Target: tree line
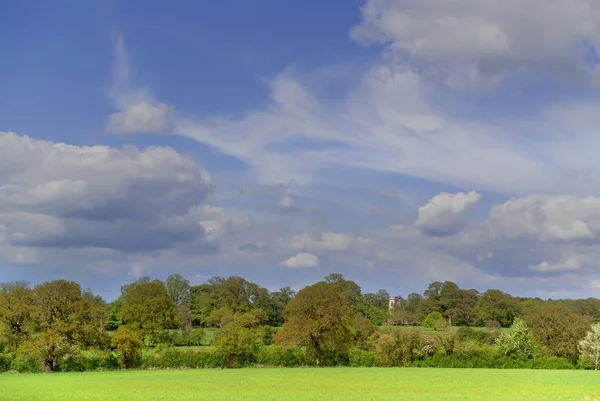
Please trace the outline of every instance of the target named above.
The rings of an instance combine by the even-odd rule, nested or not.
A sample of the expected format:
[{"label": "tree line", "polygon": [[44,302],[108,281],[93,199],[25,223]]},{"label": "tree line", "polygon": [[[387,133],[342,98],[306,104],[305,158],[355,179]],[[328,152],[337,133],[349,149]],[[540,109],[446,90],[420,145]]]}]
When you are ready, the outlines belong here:
[{"label": "tree line", "polygon": [[[466,365],[476,367],[500,361],[511,366],[533,367],[545,358],[557,358],[573,367],[588,363],[598,369],[600,354],[600,300],[593,298],[574,300],[547,300],[518,297],[493,289],[481,293],[473,289],[462,289],[452,281],[433,282],[421,293],[412,293],[389,306],[390,294],[383,289],[373,293],[362,293],[360,286],[336,273],[296,293],[288,286],[272,292],[240,277],[215,277],[196,287],[180,275],[175,274],[162,281],[144,277],[122,287],[119,298],[109,303],[73,281],[55,280],[32,286],[25,282],[0,283],[0,370],[39,364],[45,372],[62,370],[94,352],[98,355],[95,368],[108,368],[161,365],[167,357],[185,366],[244,366],[261,363],[271,365],[297,364],[371,366],[425,366]],[[177,359],[171,351],[162,350],[153,359],[144,357],[143,348],[159,344],[182,345],[202,345],[206,328],[219,328],[209,350]],[[513,328],[503,333],[500,328]]]}]

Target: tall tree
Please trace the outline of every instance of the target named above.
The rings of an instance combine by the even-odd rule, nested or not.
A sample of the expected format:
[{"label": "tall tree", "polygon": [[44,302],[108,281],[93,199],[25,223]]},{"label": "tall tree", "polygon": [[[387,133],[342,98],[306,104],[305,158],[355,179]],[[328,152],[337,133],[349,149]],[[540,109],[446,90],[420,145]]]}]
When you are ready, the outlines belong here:
[{"label": "tall tree", "polygon": [[512,323],[515,317],[520,316],[520,303],[518,299],[499,290],[494,289],[490,289],[478,297],[477,304],[474,309],[475,323],[480,326],[484,326],[489,321],[497,321],[503,327],[509,327]]},{"label": "tall tree", "polygon": [[600,367],[600,323],[595,323],[597,324],[592,325],[591,329],[586,335],[579,343],[579,350],[583,356],[590,358],[594,362],[595,370],[598,370]]},{"label": "tall tree", "polygon": [[586,334],[590,327],[591,322],[584,316],[568,309],[564,306],[556,304],[544,305],[536,309],[527,316],[527,323],[537,341],[543,344],[550,353],[557,356],[568,358],[575,360],[578,355],[578,346],[579,342]]},{"label": "tall tree", "polygon": [[167,292],[175,304],[176,305],[183,305],[191,303],[190,288],[190,281],[178,274],[173,274],[168,276],[166,283]]},{"label": "tall tree", "polygon": [[181,324],[177,315],[175,303],[169,295],[163,282],[159,280],[150,281],[142,280],[127,286],[125,291],[122,295],[123,299],[123,304],[121,316],[124,323],[132,330],[136,332],[143,338],[155,334],[164,329],[175,327]]},{"label": "tall tree", "polygon": [[317,365],[319,365],[327,351],[340,352],[345,351],[352,336],[352,331],[355,315],[347,297],[333,284],[321,282],[302,289],[288,305],[285,312],[286,319],[282,330],[276,334],[275,339],[277,344],[296,346],[306,346],[315,356]]},{"label": "tall tree", "polygon": [[353,281],[345,279],[342,274],[336,273],[332,273],[325,277],[324,282],[332,285],[338,289],[342,295],[346,297],[352,306],[356,306],[361,295],[361,290],[360,286]]},{"label": "tall tree", "polygon": [[268,318],[267,324],[274,327],[282,327],[284,320],[284,313],[285,309],[288,304],[296,295],[294,291],[288,286],[282,288],[278,291],[272,292],[270,295],[271,299],[271,303],[270,308],[263,308],[267,314]]},{"label": "tall tree", "polygon": [[33,294],[27,282],[18,281],[11,283],[0,283],[0,340],[3,340],[9,347],[9,349],[14,351],[23,340],[25,340],[33,328],[31,318]]},{"label": "tall tree", "polygon": [[100,347],[105,346],[106,337],[104,331],[105,318],[104,314],[105,310],[101,302],[90,293],[82,292],[78,283],[62,280],[41,283],[33,288],[33,309],[32,316],[36,323],[38,334],[29,338],[30,345],[42,352],[44,371],[48,372],[54,369],[59,358],[77,352],[82,348],[92,346]]}]

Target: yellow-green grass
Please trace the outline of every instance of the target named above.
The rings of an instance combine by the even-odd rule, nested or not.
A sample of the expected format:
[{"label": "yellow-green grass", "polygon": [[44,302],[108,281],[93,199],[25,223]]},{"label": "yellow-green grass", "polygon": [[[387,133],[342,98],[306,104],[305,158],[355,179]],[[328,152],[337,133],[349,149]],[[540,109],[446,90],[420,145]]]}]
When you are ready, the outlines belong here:
[{"label": "yellow-green grass", "polygon": [[391,368],[300,368],[294,369],[183,370],[161,371],[125,371],[90,373],[0,375],[0,400],[21,401],[156,401],[176,400],[183,401],[199,400],[206,401],[278,401],[282,400],[299,401],[318,400],[337,401],[422,400],[426,401],[453,400],[504,400],[508,401],[537,400],[542,401],[570,400],[585,401],[600,400],[600,372],[587,371],[497,370]]}]

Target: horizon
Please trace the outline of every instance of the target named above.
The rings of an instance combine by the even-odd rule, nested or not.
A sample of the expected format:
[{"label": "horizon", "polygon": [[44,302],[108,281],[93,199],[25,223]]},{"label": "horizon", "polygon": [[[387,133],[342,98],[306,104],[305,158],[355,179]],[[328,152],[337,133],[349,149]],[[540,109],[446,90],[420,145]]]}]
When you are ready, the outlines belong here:
[{"label": "horizon", "polygon": [[463,0],[442,7],[443,0],[355,0],[323,3],[312,0],[294,4],[268,0],[254,4],[230,0],[209,4],[149,1],[143,6],[111,0],[61,0],[52,3],[20,2],[8,3],[0,17],[0,34],[5,40],[0,80],[5,96],[0,108],[0,282],[23,280],[33,284],[56,279],[73,280],[109,301],[117,298],[120,286],[145,275],[162,280],[177,272],[197,286],[213,276],[239,276],[273,291],[288,285],[297,291],[334,271],[359,284],[364,293],[384,289],[391,294],[408,294],[435,281],[453,281],[463,289],[497,289],[515,296],[554,299],[598,298],[600,284],[600,167],[597,162],[600,91],[600,3],[578,0],[571,2],[530,0],[531,9],[514,0],[494,4]]}]

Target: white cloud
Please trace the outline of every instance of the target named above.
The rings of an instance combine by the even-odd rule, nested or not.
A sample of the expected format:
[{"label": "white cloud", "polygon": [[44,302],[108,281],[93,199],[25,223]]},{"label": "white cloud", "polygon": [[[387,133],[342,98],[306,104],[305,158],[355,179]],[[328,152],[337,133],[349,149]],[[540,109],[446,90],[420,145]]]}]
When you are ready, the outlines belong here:
[{"label": "white cloud", "polygon": [[304,252],[301,252],[289,258],[283,262],[286,267],[293,268],[313,268],[319,266],[319,257],[313,254]]},{"label": "white cloud", "polygon": [[496,234],[512,239],[522,238],[543,241],[571,241],[595,238],[600,228],[600,198],[592,197],[581,198],[572,196],[553,196],[531,195],[521,198],[512,199],[501,205],[496,205],[491,208],[489,219],[490,224]]},{"label": "white cloud", "polygon": [[174,108],[162,103],[158,103],[145,100],[125,106],[125,110],[110,115],[106,124],[106,129],[108,132],[121,134],[138,133],[153,133],[158,134],[168,132],[173,126]]},{"label": "white cloud", "polygon": [[431,198],[428,203],[418,209],[418,217],[414,225],[425,233],[431,235],[451,235],[461,230],[465,224],[465,216],[480,199],[481,195],[474,191],[466,193],[460,192],[455,194],[445,193],[441,193]]},{"label": "white cloud", "polygon": [[143,89],[132,89],[131,84],[131,78],[129,60],[123,37],[119,37],[115,44],[115,65],[113,73],[113,85],[109,92],[113,104],[119,111],[112,114],[107,118],[105,130],[109,132],[119,134],[144,133],[153,133],[157,134],[169,132],[174,128],[175,109],[171,106],[155,101],[149,90]]},{"label": "white cloud", "polygon": [[527,70],[534,72],[544,70],[562,74],[590,74],[592,69],[587,66],[585,40],[595,45],[600,44],[600,3],[594,0],[515,0],[493,1],[469,0],[368,0],[363,8],[361,24],[352,28],[351,35],[358,42],[386,44],[389,55],[409,54],[416,61],[425,64],[425,68],[435,68],[439,72],[463,68],[463,79],[475,83],[483,77],[487,82],[496,80],[506,73]]},{"label": "white cloud", "polygon": [[305,233],[292,237],[290,244],[293,249],[300,250],[305,250],[318,252],[323,251],[346,251],[354,243],[355,239],[350,235],[342,233],[324,232],[320,234],[320,239],[312,239],[308,233]]},{"label": "white cloud", "polygon": [[539,264],[531,266],[530,269],[535,271],[544,272],[550,272],[568,270],[575,269],[579,269],[581,266],[579,261],[576,257],[572,257],[564,261],[552,264],[544,261]]},{"label": "white cloud", "polygon": [[291,212],[299,210],[298,209],[298,207],[296,203],[289,194],[285,193],[281,198],[278,204],[278,209],[282,212],[287,213]]},{"label": "white cloud", "polygon": [[189,209],[205,200],[212,190],[212,182],[209,174],[192,160],[168,148],[150,148],[139,150],[133,147],[115,149],[104,146],[82,147],[37,140],[11,133],[0,133],[0,222],[4,228],[3,242],[11,246],[68,248],[73,247],[96,247],[125,250],[164,249],[178,244],[202,240],[205,231],[200,224],[181,218]]}]

